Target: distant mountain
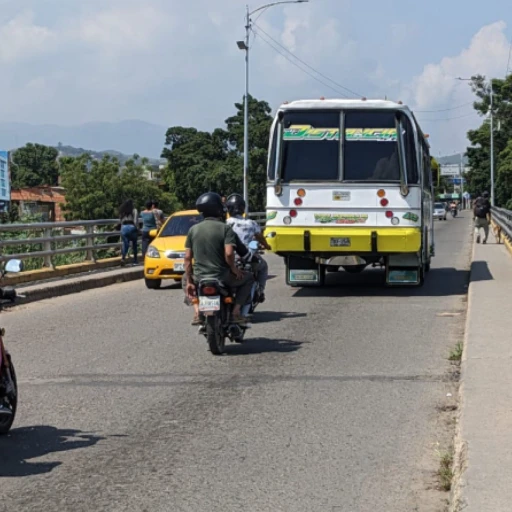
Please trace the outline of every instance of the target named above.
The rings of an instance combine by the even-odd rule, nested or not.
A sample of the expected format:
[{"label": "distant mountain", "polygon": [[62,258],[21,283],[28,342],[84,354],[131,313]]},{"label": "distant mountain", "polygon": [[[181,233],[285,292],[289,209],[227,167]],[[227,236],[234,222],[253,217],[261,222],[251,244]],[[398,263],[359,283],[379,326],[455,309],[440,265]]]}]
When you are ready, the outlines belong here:
[{"label": "distant mountain", "polygon": [[57,146],[60,142],[62,145],[82,148],[93,148],[98,151],[117,151],[126,155],[138,154],[150,158],[159,159],[164,144],[166,128],[138,120],[127,120],[114,123],[99,122],[72,126],[44,125],[33,125],[25,123],[0,123],[0,149],[9,150],[23,146],[29,142],[38,143],[50,146]]},{"label": "distant mountain", "polygon": [[[457,155],[453,155],[437,158],[435,159],[442,165],[459,165],[460,163],[460,154],[455,154]],[[465,156],[463,156],[463,162],[465,166],[468,165],[468,158]]]}]

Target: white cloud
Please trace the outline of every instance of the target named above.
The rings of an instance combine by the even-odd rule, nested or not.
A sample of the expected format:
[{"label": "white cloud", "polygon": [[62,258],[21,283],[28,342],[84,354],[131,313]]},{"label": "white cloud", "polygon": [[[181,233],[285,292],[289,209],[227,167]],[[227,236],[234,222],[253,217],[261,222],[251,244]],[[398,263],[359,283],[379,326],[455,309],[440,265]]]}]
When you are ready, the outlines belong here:
[{"label": "white cloud", "polygon": [[34,13],[28,10],[21,13],[0,27],[0,40],[3,42],[0,45],[0,60],[4,63],[18,62],[21,60],[43,53],[51,48],[55,42],[56,38],[54,33],[48,28],[43,26],[39,26],[34,23]]},{"label": "white cloud", "polygon": [[409,86],[403,91],[403,95],[417,112],[417,116],[424,130],[431,134],[434,153],[437,157],[438,153],[448,154],[464,150],[468,144],[466,137],[467,131],[478,126],[483,121],[472,108],[471,103],[475,98],[467,82],[457,80],[458,77],[467,78],[479,74],[489,77],[503,77],[510,47],[510,42],[505,33],[507,25],[502,20],[483,27],[472,38],[469,45],[457,55],[443,58],[439,63],[427,64],[420,75],[414,78]]},{"label": "white cloud", "polygon": [[[482,27],[472,39],[468,47],[463,50],[456,56],[443,58],[440,63],[426,65],[422,73],[414,79],[410,92],[411,98],[418,109],[425,109],[434,107],[463,94],[457,77],[468,78],[477,74],[489,76],[503,76],[505,64],[509,53],[510,43],[505,34],[506,24],[502,21]],[[466,99],[470,94],[465,94]]]},{"label": "white cloud", "polygon": [[146,51],[152,48],[153,43],[163,27],[171,31],[170,18],[152,5],[136,5],[125,7],[116,7],[104,10],[83,20],[80,27],[80,35],[83,41],[100,49],[108,54],[138,50]]}]

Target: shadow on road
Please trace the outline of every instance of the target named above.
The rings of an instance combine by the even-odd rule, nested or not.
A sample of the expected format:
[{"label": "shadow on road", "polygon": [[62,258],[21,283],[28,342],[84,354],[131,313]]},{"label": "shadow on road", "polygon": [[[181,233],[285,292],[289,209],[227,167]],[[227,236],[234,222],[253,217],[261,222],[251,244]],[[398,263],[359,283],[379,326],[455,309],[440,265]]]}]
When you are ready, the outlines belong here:
[{"label": "shadow on road", "polygon": [[308,315],[305,313],[282,312],[276,311],[256,311],[254,314],[254,322],[261,323],[265,323],[278,322],[286,319],[297,318],[302,318]]},{"label": "shadow on road", "polygon": [[425,296],[438,297],[445,296],[466,295],[469,283],[469,270],[461,270],[453,268],[433,268],[426,275],[425,282],[422,287],[405,287],[389,288],[385,287],[385,274],[383,270],[370,270],[354,275],[343,272],[327,274],[325,287],[307,288],[298,289],[293,296],[297,298],[322,297],[362,297],[367,296],[418,297]]},{"label": "shadow on road", "polygon": [[78,449],[93,446],[104,437],[83,433],[79,430],[67,429],[60,429],[50,426],[34,426],[14,429],[6,436],[0,438],[0,477],[22,477],[42,474],[50,472],[62,463],[58,461],[48,462],[30,462],[30,459],[35,459],[53,453]]},{"label": "shadow on road", "polygon": [[488,281],[494,279],[492,274],[489,269],[487,262],[483,261],[473,261],[471,265],[471,281]]},{"label": "shadow on road", "polygon": [[303,342],[284,339],[255,338],[251,339],[247,339],[243,344],[231,345],[225,347],[225,356],[236,356],[254,354],[270,353],[271,352],[285,353],[294,352],[300,349]]}]

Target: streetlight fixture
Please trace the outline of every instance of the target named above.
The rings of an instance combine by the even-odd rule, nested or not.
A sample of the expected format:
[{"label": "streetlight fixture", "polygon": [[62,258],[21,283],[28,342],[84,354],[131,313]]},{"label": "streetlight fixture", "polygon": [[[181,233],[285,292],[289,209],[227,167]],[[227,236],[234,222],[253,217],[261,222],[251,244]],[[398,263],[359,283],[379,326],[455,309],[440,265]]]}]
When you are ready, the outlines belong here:
[{"label": "streetlight fixture", "polygon": [[[493,105],[493,88],[492,79],[489,80],[490,100],[490,168],[491,196],[491,205],[494,206],[495,205],[494,182],[494,128]],[[464,78],[458,77],[457,80],[464,81],[473,81],[469,78]]]},{"label": "streetlight fixture", "polygon": [[257,12],[277,5],[286,4],[306,3],[310,0],[284,0],[269,3],[250,11],[248,4],[246,7],[246,23],[245,27],[246,33],[244,41],[237,41],[237,45],[239,49],[245,51],[245,85],[244,108],[244,158],[243,181],[243,195],[246,205],[246,211],[249,212],[248,187],[249,143],[249,111],[248,107],[249,95],[249,46],[250,30],[252,26],[251,21],[251,16]]}]

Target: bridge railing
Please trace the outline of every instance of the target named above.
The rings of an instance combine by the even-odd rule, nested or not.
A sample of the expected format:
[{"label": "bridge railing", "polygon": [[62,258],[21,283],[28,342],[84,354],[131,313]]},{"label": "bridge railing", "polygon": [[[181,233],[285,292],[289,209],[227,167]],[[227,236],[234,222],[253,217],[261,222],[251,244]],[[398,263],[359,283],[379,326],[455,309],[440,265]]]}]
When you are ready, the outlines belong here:
[{"label": "bridge railing", "polygon": [[[101,219],[84,221],[31,223],[25,224],[0,224],[0,263],[14,258],[26,261],[26,270],[54,269],[74,263],[93,263],[103,260],[119,257],[121,245],[120,231],[118,229],[119,219]],[[248,214],[261,225],[265,225],[265,212],[257,212]]]},{"label": "bridge railing", "polygon": [[493,207],[492,210],[492,219],[500,226],[502,231],[508,239],[508,240],[512,242],[512,211],[503,208]]}]

